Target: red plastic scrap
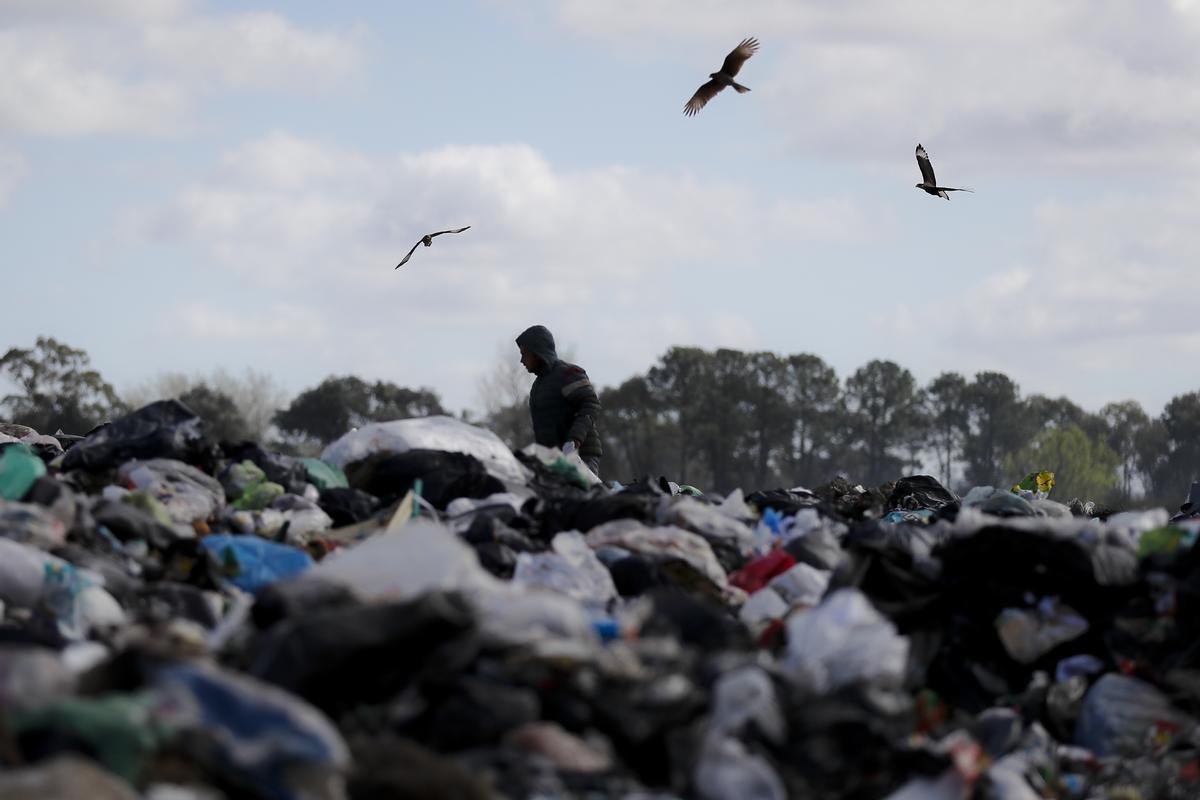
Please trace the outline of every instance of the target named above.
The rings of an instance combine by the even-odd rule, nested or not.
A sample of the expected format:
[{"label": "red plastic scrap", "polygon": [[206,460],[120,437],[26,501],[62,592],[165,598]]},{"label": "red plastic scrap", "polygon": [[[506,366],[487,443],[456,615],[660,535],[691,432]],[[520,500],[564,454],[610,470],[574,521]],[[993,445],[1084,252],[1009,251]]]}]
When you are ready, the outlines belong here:
[{"label": "red plastic scrap", "polygon": [[753,593],[761,589],[773,578],[789,569],[797,563],[795,559],[783,549],[777,548],[750,562],[729,576],[729,583],[749,593]]}]

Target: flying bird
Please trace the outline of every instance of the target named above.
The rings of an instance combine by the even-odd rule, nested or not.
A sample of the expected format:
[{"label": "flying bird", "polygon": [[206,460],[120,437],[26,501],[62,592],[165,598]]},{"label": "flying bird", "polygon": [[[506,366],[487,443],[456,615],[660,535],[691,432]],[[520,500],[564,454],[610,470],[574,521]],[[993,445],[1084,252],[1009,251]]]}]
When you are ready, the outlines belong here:
[{"label": "flying bird", "polygon": [[756,38],[746,38],[732,51],[727,55],[720,70],[710,74],[710,80],[701,85],[685,106],[684,111],[685,116],[693,116],[717,94],[727,86],[731,86],[739,93],[750,92],[749,88],[738,83],[734,79],[745,62],[757,51],[759,44]]},{"label": "flying bird", "polygon": [[410,258],[418,247],[422,244],[427,247],[431,246],[432,239],[443,234],[457,234],[469,229],[469,225],[462,228],[435,232],[423,236],[410,250],[395,268],[397,269],[407,263]]},{"label": "flying bird", "polygon": [[916,146],[916,158],[922,175],[923,181],[915,186],[934,196],[939,196],[945,199],[950,200],[946,192],[955,191],[965,191],[973,193],[973,189],[965,188],[942,187],[937,185],[935,175],[928,154],[920,143]]}]

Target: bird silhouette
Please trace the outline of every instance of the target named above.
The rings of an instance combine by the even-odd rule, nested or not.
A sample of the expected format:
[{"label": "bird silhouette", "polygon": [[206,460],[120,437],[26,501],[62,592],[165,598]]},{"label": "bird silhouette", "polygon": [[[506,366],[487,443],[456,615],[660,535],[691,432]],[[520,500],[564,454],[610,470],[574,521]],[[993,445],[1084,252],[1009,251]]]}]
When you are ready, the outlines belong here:
[{"label": "bird silhouette", "polygon": [[744,63],[757,51],[759,44],[756,38],[746,38],[732,51],[727,55],[720,70],[710,74],[710,80],[701,85],[685,106],[684,111],[685,116],[693,116],[717,94],[727,86],[731,86],[739,93],[750,92],[749,88],[738,83],[734,79]]},{"label": "bird silhouette", "polygon": [[946,193],[952,191],[964,191],[973,193],[973,189],[965,188],[943,187],[937,185],[935,175],[928,154],[920,143],[916,146],[916,159],[922,175],[923,181],[915,186],[934,196],[939,196],[949,201],[949,197]]},{"label": "bird silhouette", "polygon": [[463,228],[439,231],[424,235],[410,250],[395,268],[397,269],[407,263],[419,245],[423,244],[427,247],[431,246],[433,238],[447,233],[454,234],[460,233],[472,227],[468,225]]}]

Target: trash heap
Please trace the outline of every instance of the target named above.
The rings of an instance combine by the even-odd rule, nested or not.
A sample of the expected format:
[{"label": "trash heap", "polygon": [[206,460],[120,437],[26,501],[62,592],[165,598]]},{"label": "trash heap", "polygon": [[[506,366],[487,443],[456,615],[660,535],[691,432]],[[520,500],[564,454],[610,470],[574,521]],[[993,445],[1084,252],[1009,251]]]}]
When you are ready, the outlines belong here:
[{"label": "trash heap", "polygon": [[929,476],[910,476],[871,490],[839,480],[814,489],[768,489],[713,498],[658,477],[604,486],[577,458],[535,446],[515,454],[490,433],[444,416],[373,424],[347,434],[315,459],[290,458],[250,442],[214,444],[198,418],[176,400],[151,404],[80,439],[0,425],[0,797],[178,798],[615,798],[981,800],[1197,798],[1200,790],[1200,517],[1157,511],[1111,514],[1048,499],[1052,476],[1035,473],[1013,488],[976,487],[960,499]]}]

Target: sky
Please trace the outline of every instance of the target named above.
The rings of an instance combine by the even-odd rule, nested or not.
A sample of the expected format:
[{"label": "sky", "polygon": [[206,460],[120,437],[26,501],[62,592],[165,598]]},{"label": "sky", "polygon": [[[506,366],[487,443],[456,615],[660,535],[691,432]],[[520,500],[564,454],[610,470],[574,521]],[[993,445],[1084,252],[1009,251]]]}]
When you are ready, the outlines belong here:
[{"label": "sky", "polygon": [[[387,2],[160,0],[0,0],[0,229],[6,350],[47,335],[87,352],[93,365],[120,393],[168,372],[261,371],[295,394],[334,374],[435,388],[450,409],[480,408],[479,379],[516,354],[513,338],[529,324],[546,324],[599,386],[614,386],[649,367],[672,345],[816,353],[844,378],[873,358],[893,359],[925,383],[942,372],[1003,371],[1027,394],[1065,395],[1089,409],[1132,398],[1156,416],[1171,397],[1200,389],[1200,337],[1191,296],[1200,246],[1200,3],[1195,0],[806,0],[575,0]],[[722,92],[692,119],[681,114],[685,101],[747,35],[762,43],[738,76],[751,93]],[[975,188],[946,201],[923,194],[913,150],[923,143],[943,184]],[[419,249],[402,270],[392,268],[424,232],[465,225],[472,229]]]}]

